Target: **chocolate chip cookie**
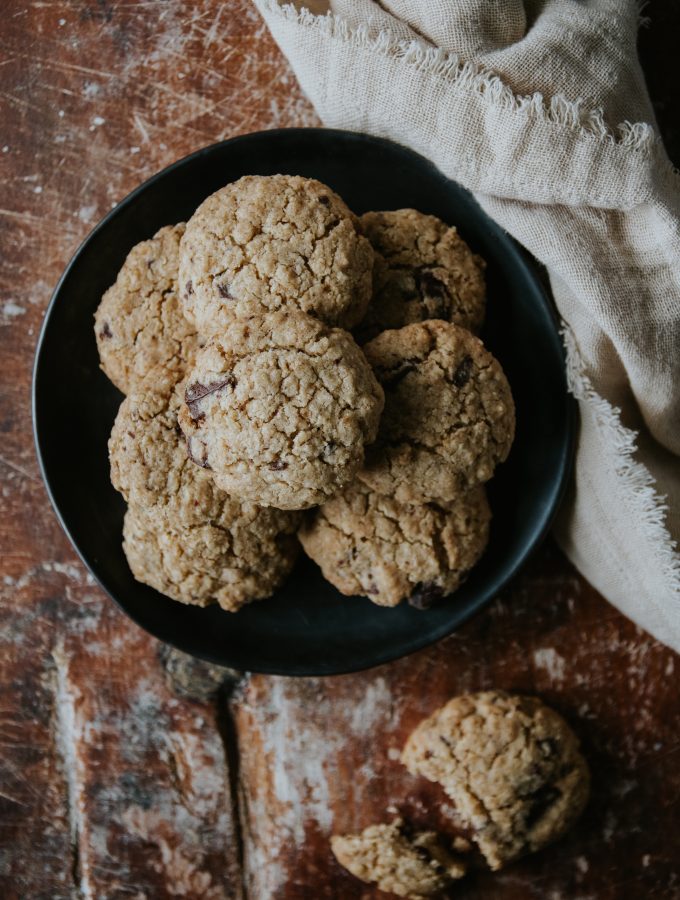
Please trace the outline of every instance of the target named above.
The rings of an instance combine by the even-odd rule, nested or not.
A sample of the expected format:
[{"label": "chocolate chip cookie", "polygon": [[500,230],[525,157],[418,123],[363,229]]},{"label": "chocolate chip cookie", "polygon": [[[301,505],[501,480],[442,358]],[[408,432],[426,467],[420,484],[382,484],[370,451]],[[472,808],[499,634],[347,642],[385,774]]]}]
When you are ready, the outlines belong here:
[{"label": "chocolate chip cookie", "polygon": [[449,226],[436,217],[410,208],[393,211],[365,213],[360,219],[363,230],[375,250],[373,296],[365,318],[357,329],[358,340],[365,342],[383,331],[430,319],[442,319],[476,332],[482,325],[485,309],[484,260],[473,253],[454,227]]},{"label": "chocolate chip cookie", "polygon": [[180,277],[184,307],[189,318],[206,334],[219,332],[229,318],[279,310],[296,310],[311,314],[327,324],[351,328],[362,319],[371,296],[373,249],[359,229],[358,221],[339,196],[320,182],[299,176],[275,175],[271,176],[246,176],[216,192],[202,203],[188,223],[180,251]]},{"label": "chocolate chip cookie", "polygon": [[380,606],[394,606],[406,599],[415,608],[426,608],[457,589],[484,550],[488,539],[490,515],[484,488],[478,487],[451,502],[416,504],[401,503],[390,496],[376,493],[360,481],[355,481],[351,486],[322,505],[301,529],[299,535],[305,551],[321,568],[325,578],[345,595],[363,594]]},{"label": "chocolate chip cookie", "polygon": [[186,382],[185,405],[180,409],[179,422],[187,438],[190,454],[195,463],[209,468],[217,485],[239,499],[284,509],[303,509],[323,502],[350,481],[363,461],[364,445],[375,439],[384,396],[363,354],[347,332],[327,326],[302,313],[280,312],[244,319],[235,319],[200,351]]},{"label": "chocolate chip cookie", "polygon": [[109,453],[112,484],[130,504],[147,509],[153,508],[169,525],[187,527],[210,521],[219,521],[224,505],[234,502],[217,488],[207,472],[196,467],[188,457],[186,442],[177,421],[183,397],[183,381],[175,386],[173,375],[162,368],[153,371],[123,402],[116,417],[109,442]]},{"label": "chocolate chip cookie", "polygon": [[394,495],[400,502],[453,501],[464,491],[491,478],[498,463],[506,459],[514,437],[515,415],[511,391],[500,364],[484,347],[481,341],[466,330],[452,324],[434,320],[384,332],[364,347],[364,352],[385,392],[385,406],[378,437],[358,477],[379,493]]},{"label": "chocolate chip cookie", "polygon": [[587,801],[589,790],[589,770],[579,750],[578,740],[562,717],[535,698],[515,696],[499,691],[489,691],[454,698],[419,725],[407,740],[401,759],[411,773],[439,783],[455,803],[457,811],[472,831],[474,839],[492,869],[498,869],[518,856],[537,850],[562,835],[580,815]]},{"label": "chocolate chip cookie", "polygon": [[297,515],[237,501],[216,487],[208,472],[195,466],[188,458],[185,440],[176,421],[181,398],[169,372],[156,369],[121,405],[109,443],[112,482],[130,504],[126,525],[124,548],[135,577],[179,601],[203,605],[216,601],[225,609],[234,610],[250,600],[268,596],[290,571],[297,555],[296,529],[300,521]]},{"label": "chocolate chip cookie", "polygon": [[185,228],[184,224],[162,228],[153,238],[136,245],[130,252],[113,286],[104,294],[95,316],[95,334],[103,371],[124,394],[136,387],[152,368],[160,366],[173,373],[178,381],[192,360],[198,344],[195,327],[185,318],[178,292],[179,243]]},{"label": "chocolate chip cookie", "polygon": [[444,840],[434,832],[413,831],[398,819],[390,824],[371,825],[358,834],[331,836],[331,849],[339,863],[361,881],[376,884],[380,890],[416,900],[437,895],[451,887],[455,881],[465,874],[466,868],[465,863],[448,848]]},{"label": "chocolate chip cookie", "polygon": [[272,510],[262,510],[251,504],[242,504],[227,499],[216,522],[206,520],[202,524],[189,526],[178,524],[174,527],[154,508],[146,509],[131,504],[124,519],[123,548],[134,577],[174,600],[191,605],[205,606],[217,603],[226,611],[235,612],[247,603],[270,596],[290,572],[297,557],[297,546],[288,524],[275,519],[285,514]]}]

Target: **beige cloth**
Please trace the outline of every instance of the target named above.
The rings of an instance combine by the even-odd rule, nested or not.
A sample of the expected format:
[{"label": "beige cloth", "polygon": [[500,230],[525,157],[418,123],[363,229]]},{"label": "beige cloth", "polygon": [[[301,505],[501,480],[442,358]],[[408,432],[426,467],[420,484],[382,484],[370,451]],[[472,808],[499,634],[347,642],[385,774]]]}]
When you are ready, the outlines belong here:
[{"label": "beige cloth", "polygon": [[254,0],[325,124],[385,136],[410,146],[434,161],[443,172],[471,190],[485,210],[547,266],[556,303],[564,321],[570,386],[580,405],[581,421],[574,488],[558,521],[557,534],[564,550],[594,586],[629,617],[663,641],[680,651],[680,561],[674,539],[680,534],[680,181],[664,153],[636,54],[638,4],[630,0],[312,0],[292,6],[269,0]]}]

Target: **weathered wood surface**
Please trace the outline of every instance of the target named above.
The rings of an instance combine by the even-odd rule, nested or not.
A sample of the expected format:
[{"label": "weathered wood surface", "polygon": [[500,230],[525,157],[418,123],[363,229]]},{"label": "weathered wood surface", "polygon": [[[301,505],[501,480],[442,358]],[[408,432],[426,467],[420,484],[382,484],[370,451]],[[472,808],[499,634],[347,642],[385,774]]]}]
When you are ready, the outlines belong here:
[{"label": "weathered wood surface", "polygon": [[[680,700],[677,657],[623,619],[577,575],[549,542],[512,587],[475,621],[431,650],[372,672],[324,680],[238,677],[171,652],[126,620],[92,583],[57,526],[38,474],[30,429],[30,373],[35,342],[49,293],[67,259],[98,218],[142,180],[180,156],[221,138],[255,129],[317,122],[289,70],[248,0],[145,0],[141,2],[7,0],[0,26],[0,154],[3,194],[0,204],[0,340],[3,354],[0,394],[0,566],[0,894],[3,898],[134,897],[259,898],[377,898],[342,872],[329,855],[327,837],[333,829],[358,828],[382,817],[390,804],[423,822],[447,821],[447,810],[435,815],[433,789],[407,776],[396,760],[403,738],[419,718],[456,691],[492,686],[537,692],[567,715],[581,735],[595,774],[593,800],[582,823],[566,841],[497,875],[474,874],[456,892],[462,898],[601,900],[680,897]],[[675,43],[680,17],[677,7],[656,2],[646,8],[652,24],[640,38],[662,126],[679,161]]]}]

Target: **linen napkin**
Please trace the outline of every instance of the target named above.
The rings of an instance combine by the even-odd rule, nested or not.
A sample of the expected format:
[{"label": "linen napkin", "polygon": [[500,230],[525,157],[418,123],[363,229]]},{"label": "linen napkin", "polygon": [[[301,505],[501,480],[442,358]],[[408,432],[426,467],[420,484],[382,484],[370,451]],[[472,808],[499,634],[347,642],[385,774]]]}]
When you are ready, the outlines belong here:
[{"label": "linen napkin", "polygon": [[555,529],[562,548],[588,580],[628,617],[680,652],[680,560],[675,542],[680,532],[680,183],[664,151],[636,53],[638,4],[632,0],[312,0],[294,5],[270,0],[254,0],[325,125],[390,137],[430,158],[443,172],[472,191],[483,208],[547,267],[556,304],[563,320],[569,384],[581,411],[574,484]]}]

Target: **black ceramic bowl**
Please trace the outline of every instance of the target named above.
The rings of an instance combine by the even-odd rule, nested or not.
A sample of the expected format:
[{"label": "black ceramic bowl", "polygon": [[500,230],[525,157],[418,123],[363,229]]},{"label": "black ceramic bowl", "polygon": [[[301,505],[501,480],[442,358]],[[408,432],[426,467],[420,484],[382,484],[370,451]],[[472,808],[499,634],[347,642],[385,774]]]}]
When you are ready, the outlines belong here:
[{"label": "black ceramic bowl", "polygon": [[[573,413],[565,382],[563,353],[554,314],[530,259],[481,210],[468,193],[442,175],[424,158],[391,142],[353,133],[321,129],[292,129],[251,134],[208,147],[172,165],[142,185],[105,217],[76,253],[57,286],[46,315],[37,350],[33,389],[35,439],[42,472],[55,510],[74,547],[99,583],[133,620],[155,636],[197,656],[238,669],[292,675],[321,675],[359,670],[400,657],[447,635],[497,594],[515,574],[544,535],[556,511],[570,470],[573,436]],[[337,191],[354,211],[414,207],[458,226],[463,238],[488,261],[488,317],[483,339],[502,363],[511,385],[517,406],[517,437],[510,456],[488,487],[493,518],[489,548],[462,588],[448,600],[424,612],[405,604],[394,609],[379,608],[363,597],[345,598],[326,582],[315,564],[303,558],[286,584],[271,598],[230,615],[216,607],[201,609],[177,604],[133,579],[120,545],[125,504],[111,486],[106,443],[122,397],[99,369],[92,316],[105,289],[113,282],[130,248],[164,225],[187,220],[206,195],[245,174],[293,173],[320,179]]]}]

